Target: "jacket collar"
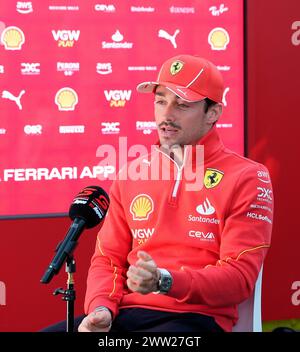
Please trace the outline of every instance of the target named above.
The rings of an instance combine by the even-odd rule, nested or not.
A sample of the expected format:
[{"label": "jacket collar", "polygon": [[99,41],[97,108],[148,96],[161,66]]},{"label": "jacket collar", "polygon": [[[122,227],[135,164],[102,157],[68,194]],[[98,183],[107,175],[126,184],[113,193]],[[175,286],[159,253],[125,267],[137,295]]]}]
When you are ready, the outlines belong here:
[{"label": "jacket collar", "polygon": [[[204,146],[204,160],[207,161],[216,153],[222,149],[224,149],[224,145],[221,139],[217,130],[216,126],[213,126],[210,131],[206,134],[198,141],[197,145],[201,145]],[[195,152],[195,148],[193,148],[193,153]]]}]

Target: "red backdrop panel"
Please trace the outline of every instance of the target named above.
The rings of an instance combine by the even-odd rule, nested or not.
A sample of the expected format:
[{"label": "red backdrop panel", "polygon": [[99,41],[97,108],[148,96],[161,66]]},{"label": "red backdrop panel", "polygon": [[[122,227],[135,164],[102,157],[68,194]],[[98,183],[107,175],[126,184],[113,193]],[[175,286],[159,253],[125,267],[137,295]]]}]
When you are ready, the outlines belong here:
[{"label": "red backdrop panel", "polygon": [[298,202],[300,198],[300,191],[298,176],[300,172],[299,163],[299,124],[300,36],[300,4],[298,0],[283,1],[259,0],[252,0],[247,2],[248,80],[248,136],[249,156],[266,164],[270,171],[273,181],[275,204],[275,214],[272,245],[265,266],[263,282],[263,318],[269,320],[300,318],[300,283],[299,254],[300,242],[298,218]]}]

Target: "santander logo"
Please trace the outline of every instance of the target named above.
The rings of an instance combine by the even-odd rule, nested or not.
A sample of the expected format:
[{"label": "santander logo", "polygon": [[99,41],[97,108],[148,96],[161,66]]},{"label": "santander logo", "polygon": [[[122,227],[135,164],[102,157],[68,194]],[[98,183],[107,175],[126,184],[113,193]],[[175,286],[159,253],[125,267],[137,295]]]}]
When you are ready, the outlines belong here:
[{"label": "santander logo", "polygon": [[211,204],[208,198],[206,196],[206,200],[201,204],[197,206],[196,210],[199,214],[204,215],[211,215],[215,213],[215,209]]}]

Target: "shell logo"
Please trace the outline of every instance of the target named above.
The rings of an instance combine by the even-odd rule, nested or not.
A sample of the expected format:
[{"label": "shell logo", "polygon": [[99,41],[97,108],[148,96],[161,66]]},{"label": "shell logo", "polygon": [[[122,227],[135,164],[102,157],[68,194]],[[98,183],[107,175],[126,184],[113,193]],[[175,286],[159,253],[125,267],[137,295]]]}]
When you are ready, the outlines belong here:
[{"label": "shell logo", "polygon": [[145,194],[140,194],[134,198],[131,203],[130,207],[130,211],[133,216],[133,220],[139,220],[137,221],[147,220],[149,219],[149,215],[153,212],[154,208],[153,200],[152,199],[149,195]]},{"label": "shell logo", "polygon": [[78,96],[76,92],[76,91],[71,88],[67,87],[63,87],[65,88],[62,88],[56,93],[55,98],[55,102],[58,107],[59,111],[71,111],[75,110],[75,107],[78,102]]},{"label": "shell logo", "polygon": [[224,28],[218,27],[216,28],[215,28],[209,33],[208,37],[208,41],[210,45],[212,50],[226,50],[226,48],[230,40],[229,34],[228,33]]},{"label": "shell logo", "polygon": [[6,50],[21,50],[21,48],[25,41],[25,36],[23,32],[20,28],[13,26],[9,26],[4,29],[1,35],[1,42],[5,47]]}]

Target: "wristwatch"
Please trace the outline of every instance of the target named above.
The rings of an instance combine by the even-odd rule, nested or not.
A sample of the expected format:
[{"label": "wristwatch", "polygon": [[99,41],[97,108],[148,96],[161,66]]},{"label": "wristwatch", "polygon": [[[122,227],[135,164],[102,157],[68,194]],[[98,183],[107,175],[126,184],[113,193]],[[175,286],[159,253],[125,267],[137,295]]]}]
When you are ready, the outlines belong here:
[{"label": "wristwatch", "polygon": [[171,275],[168,270],[162,268],[158,268],[158,269],[160,273],[160,278],[158,282],[158,291],[154,292],[156,293],[163,294],[167,294],[171,288],[173,281],[173,279]]}]

